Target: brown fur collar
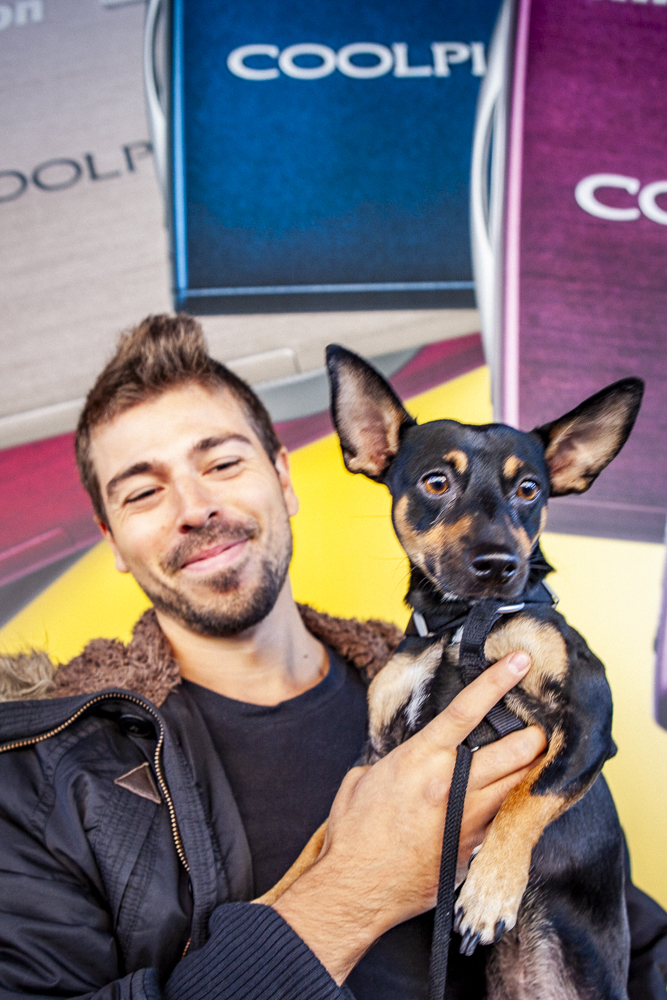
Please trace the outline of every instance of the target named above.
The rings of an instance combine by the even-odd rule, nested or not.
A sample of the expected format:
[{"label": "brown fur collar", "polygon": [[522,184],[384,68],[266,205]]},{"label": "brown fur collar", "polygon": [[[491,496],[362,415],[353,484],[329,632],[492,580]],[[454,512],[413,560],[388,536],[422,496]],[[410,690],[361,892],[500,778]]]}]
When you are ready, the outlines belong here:
[{"label": "brown fur collar", "polygon": [[[120,688],[135,692],[160,706],[172,690],[180,684],[180,673],[167,641],[159,626],[152,608],[140,618],[134,627],[132,639],[128,645],[113,639],[97,639],[89,642],[80,655],[56,669],[46,654],[35,651],[12,657],[0,657],[0,701],[62,697],[92,693],[109,688]],[[385,664],[402,638],[400,630],[390,623],[374,620],[341,619],[318,612],[307,605],[298,605],[303,621],[311,633],[360,670],[368,682]]]}]

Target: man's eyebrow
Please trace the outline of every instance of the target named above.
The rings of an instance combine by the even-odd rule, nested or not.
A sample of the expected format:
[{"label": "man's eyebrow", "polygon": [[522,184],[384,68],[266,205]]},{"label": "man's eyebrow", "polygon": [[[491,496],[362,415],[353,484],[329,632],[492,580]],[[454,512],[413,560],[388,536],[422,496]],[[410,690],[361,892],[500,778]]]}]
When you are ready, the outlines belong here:
[{"label": "man's eyebrow", "polygon": [[247,444],[252,444],[251,440],[242,434],[235,433],[213,436],[202,439],[194,445],[193,452],[198,453],[203,453],[228,442],[235,440]]},{"label": "man's eyebrow", "polygon": [[[106,486],[106,493],[108,501],[112,499],[120,483],[136,475],[149,474],[156,471],[156,467],[152,462],[145,461],[134,464],[113,477]],[[195,444],[192,450],[195,453],[203,453],[228,442],[235,440],[249,445],[253,444],[247,436],[237,433],[232,433],[204,438]]]},{"label": "man's eyebrow", "polygon": [[120,483],[134,476],[154,472],[156,467],[149,462],[145,461],[136,463],[112,478],[106,486],[106,491],[107,499],[111,500],[116,492]]}]

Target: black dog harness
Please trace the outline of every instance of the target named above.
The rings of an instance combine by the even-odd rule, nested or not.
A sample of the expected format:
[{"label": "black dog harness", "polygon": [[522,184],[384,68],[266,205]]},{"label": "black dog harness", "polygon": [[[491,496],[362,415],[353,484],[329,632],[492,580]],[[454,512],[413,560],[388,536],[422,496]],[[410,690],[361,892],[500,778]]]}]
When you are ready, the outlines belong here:
[{"label": "black dog harness", "polygon": [[[456,600],[443,603],[436,614],[429,616],[429,622],[420,612],[414,612],[407,632],[425,637],[441,635],[445,632],[463,628],[460,644],[459,667],[464,685],[469,684],[487,668],[484,646],[491,629],[500,618],[518,613],[529,607],[548,604],[555,608],[558,599],[543,581],[525,590],[511,605],[495,598],[472,603]],[[459,746],[450,791],[443,838],[443,845],[430,962],[429,1000],[444,1000],[446,985],[448,956],[453,920],[457,861],[463,809],[473,751],[477,750],[480,726],[476,728]],[[523,723],[500,701],[486,716],[499,738],[524,727]],[[460,950],[465,953],[468,942],[464,940]]]}]

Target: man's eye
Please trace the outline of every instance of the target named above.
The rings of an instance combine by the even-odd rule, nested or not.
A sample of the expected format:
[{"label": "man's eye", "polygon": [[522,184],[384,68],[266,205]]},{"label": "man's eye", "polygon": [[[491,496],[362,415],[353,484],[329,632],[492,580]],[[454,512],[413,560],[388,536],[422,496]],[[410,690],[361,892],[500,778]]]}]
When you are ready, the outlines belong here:
[{"label": "man's eye", "polygon": [[525,480],[518,485],[516,492],[516,494],[520,499],[528,501],[535,499],[539,493],[539,486],[533,480]]},{"label": "man's eye", "polygon": [[441,473],[433,473],[424,477],[423,482],[424,488],[429,494],[439,496],[444,494],[449,488],[449,482],[446,476]]},{"label": "man's eye", "polygon": [[241,459],[237,458],[232,458],[228,459],[223,459],[215,463],[211,470],[212,471],[224,471],[229,469],[240,464]]},{"label": "man's eye", "polygon": [[125,504],[131,504],[147,498],[157,492],[157,487],[152,487],[141,491],[141,492],[132,495],[125,499]]}]

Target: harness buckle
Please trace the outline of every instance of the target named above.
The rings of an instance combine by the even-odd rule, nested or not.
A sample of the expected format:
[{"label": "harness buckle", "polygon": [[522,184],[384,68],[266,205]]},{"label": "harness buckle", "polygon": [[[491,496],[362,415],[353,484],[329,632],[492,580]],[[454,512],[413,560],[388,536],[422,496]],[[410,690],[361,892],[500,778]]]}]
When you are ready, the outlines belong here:
[{"label": "harness buckle", "polygon": [[413,610],[413,620],[419,636],[423,638],[429,636],[430,632],[424,616],[419,612]]},{"label": "harness buckle", "polygon": [[515,604],[511,605],[505,605],[497,609],[497,613],[501,614],[505,614],[514,613],[523,610],[525,607],[525,602]]}]

